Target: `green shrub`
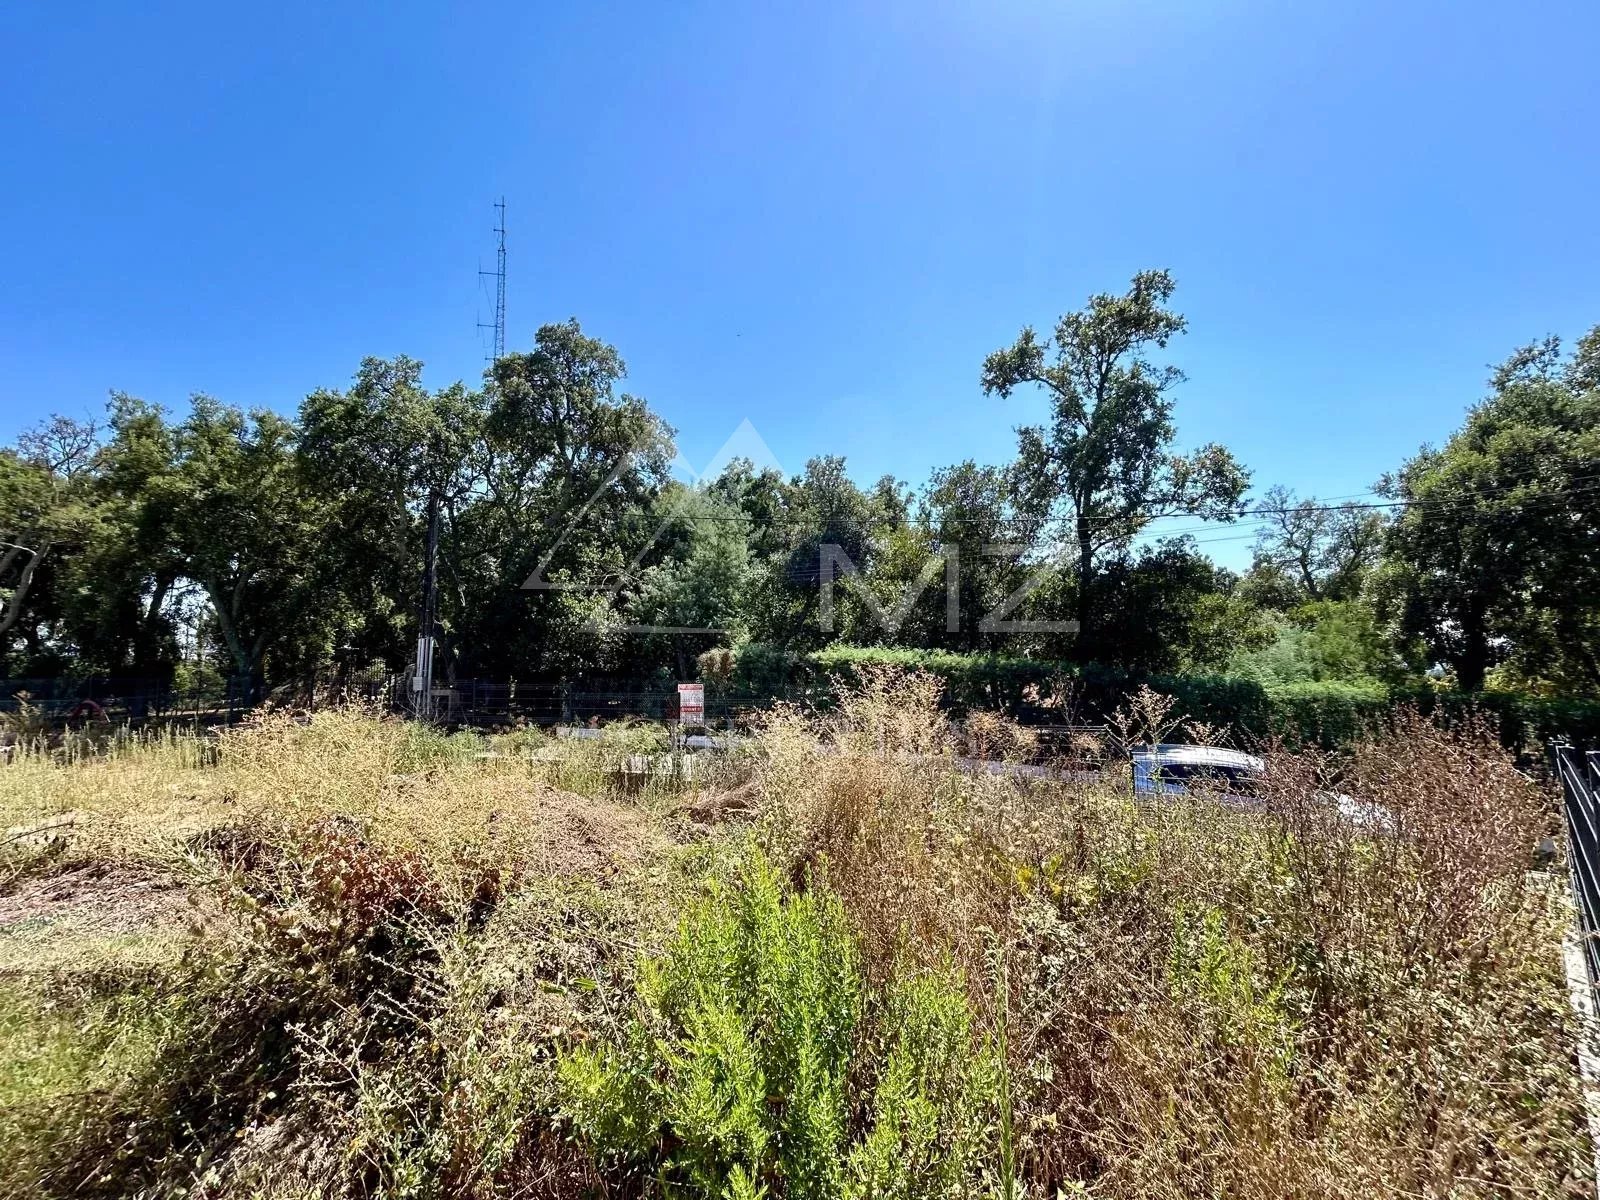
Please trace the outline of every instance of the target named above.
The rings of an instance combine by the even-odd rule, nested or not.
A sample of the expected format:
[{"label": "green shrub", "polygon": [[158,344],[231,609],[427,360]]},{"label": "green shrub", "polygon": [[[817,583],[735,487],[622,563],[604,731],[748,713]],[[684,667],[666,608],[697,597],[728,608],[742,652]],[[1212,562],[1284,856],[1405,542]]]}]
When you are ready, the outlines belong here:
[{"label": "green shrub", "polygon": [[1170,977],[1174,1001],[1197,1012],[1213,1029],[1215,1040],[1223,1047],[1259,1052],[1269,1064],[1273,1085],[1286,1085],[1294,1056],[1296,1028],[1285,1006],[1286,972],[1277,980],[1263,981],[1257,953],[1229,930],[1226,914],[1214,907],[1205,909],[1197,918],[1181,905],[1174,912]]},{"label": "green shrub", "polygon": [[1292,744],[1331,749],[1345,746],[1408,705],[1453,724],[1475,710],[1495,718],[1504,746],[1517,752],[1536,751],[1553,737],[1600,746],[1600,699],[1539,697],[1507,692],[1459,693],[1427,687],[1386,687],[1377,681],[1321,680],[1268,685],[1250,677],[1214,675],[1147,675],[1110,667],[916,649],[834,646],[807,655],[790,674],[788,687],[825,700],[830,691],[859,685],[866,668],[892,666],[929,672],[944,684],[946,704],[953,709],[992,708],[1044,723],[1064,720],[1061,710],[1047,712],[1037,704],[1064,684],[1072,689],[1071,706],[1064,716],[1075,723],[1103,722],[1142,683],[1176,700],[1173,715],[1227,730],[1242,740],[1280,737]]},{"label": "green shrub", "polygon": [[797,674],[801,659],[798,653],[764,643],[752,642],[738,647],[735,653],[735,664],[728,690],[741,695],[766,696],[786,695]]},{"label": "green shrub", "polygon": [[[823,886],[791,894],[763,858],[752,852],[735,887],[718,885],[687,914],[665,954],[647,963],[639,987],[640,1011],[616,1044],[574,1047],[560,1062],[565,1113],[598,1156],[613,1167],[653,1172],[694,1196],[764,1196],[769,1188],[786,1197],[944,1196],[976,1167],[989,1058],[976,1049],[965,994],[954,972],[910,975],[896,982],[881,1003],[865,989],[856,943],[839,900]],[[852,1115],[848,1085],[875,1080],[865,1112]]]},{"label": "green shrub", "polygon": [[470,730],[447,733],[436,726],[417,721],[407,721],[402,724],[403,733],[397,746],[396,767],[402,773],[464,763],[483,751],[486,744],[481,736]]},{"label": "green shrub", "polygon": [[997,1084],[991,1076],[1000,1064],[996,1055],[971,1056],[974,1043],[970,1011],[958,977],[948,971],[901,978],[893,985],[885,1017],[881,1067],[874,1094],[874,1118],[870,1129],[850,1153],[845,1195],[866,1197],[957,1196],[980,1162],[985,1143],[987,1102]]},{"label": "green shrub", "polygon": [[1291,683],[1269,691],[1270,722],[1265,732],[1283,737],[1293,743],[1329,748],[1348,745],[1395,710],[1395,702],[1381,685],[1334,681]]}]

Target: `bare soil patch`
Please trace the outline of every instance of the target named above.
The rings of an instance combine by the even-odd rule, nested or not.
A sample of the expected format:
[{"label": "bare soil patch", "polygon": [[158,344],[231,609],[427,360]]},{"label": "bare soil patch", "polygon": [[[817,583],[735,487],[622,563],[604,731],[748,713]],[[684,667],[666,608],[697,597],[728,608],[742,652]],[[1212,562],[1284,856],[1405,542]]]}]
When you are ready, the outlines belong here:
[{"label": "bare soil patch", "polygon": [[182,883],[171,876],[119,864],[91,863],[56,873],[25,878],[8,894],[0,897],[0,972],[22,969],[67,968],[99,964],[107,960],[155,960],[169,955],[194,912]]},{"label": "bare soil patch", "polygon": [[642,862],[663,845],[661,835],[644,812],[601,799],[551,788],[535,790],[528,798],[529,812],[510,819],[527,819],[532,825],[547,868],[554,874],[606,878]]}]

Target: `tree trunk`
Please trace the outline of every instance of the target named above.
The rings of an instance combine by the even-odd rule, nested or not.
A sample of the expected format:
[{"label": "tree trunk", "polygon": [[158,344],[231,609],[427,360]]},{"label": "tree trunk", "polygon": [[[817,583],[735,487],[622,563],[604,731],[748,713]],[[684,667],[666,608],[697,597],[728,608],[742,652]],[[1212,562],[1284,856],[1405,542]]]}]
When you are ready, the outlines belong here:
[{"label": "tree trunk", "polygon": [[1456,672],[1458,688],[1463,691],[1477,692],[1483,689],[1490,658],[1488,634],[1482,613],[1475,609],[1465,614],[1462,621],[1462,646],[1454,664]]},{"label": "tree trunk", "polygon": [[1078,630],[1074,644],[1074,658],[1081,664],[1089,663],[1096,648],[1092,636],[1093,610],[1092,584],[1094,548],[1091,529],[1086,519],[1080,516],[1077,523],[1078,561],[1077,591],[1075,608]]},{"label": "tree trunk", "polygon": [[1078,634],[1072,645],[1072,656],[1079,662],[1093,662],[1098,647],[1094,641],[1094,550],[1087,546],[1078,548],[1078,589],[1077,602],[1074,606],[1078,625]]},{"label": "tree trunk", "polygon": [[[38,567],[51,547],[47,543],[37,551],[31,552],[31,557],[22,571],[17,585],[5,606],[0,612],[0,635],[7,633],[19,618]],[[16,555],[14,550],[6,559],[8,565]]]},{"label": "tree trunk", "polygon": [[215,616],[234,662],[236,676],[253,676],[253,663],[249,652],[244,645],[235,625],[232,614],[224,604],[220,602],[219,589],[212,584],[207,584],[207,592],[212,602]]},{"label": "tree trunk", "polygon": [[1304,587],[1310,600],[1317,602],[1322,600],[1323,596],[1314,573],[1307,562],[1302,558],[1299,563],[1299,567]]},{"label": "tree trunk", "polygon": [[162,652],[167,648],[158,640],[165,602],[174,582],[173,577],[165,573],[156,575],[150,598],[138,621],[131,657],[134,673],[142,677],[151,678],[161,675],[163,684],[170,683],[172,663]]}]

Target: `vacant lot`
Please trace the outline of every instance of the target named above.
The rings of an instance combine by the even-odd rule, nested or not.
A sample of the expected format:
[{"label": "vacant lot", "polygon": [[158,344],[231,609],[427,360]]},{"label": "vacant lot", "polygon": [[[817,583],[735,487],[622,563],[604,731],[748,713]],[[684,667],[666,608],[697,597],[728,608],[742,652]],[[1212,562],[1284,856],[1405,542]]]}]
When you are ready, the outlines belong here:
[{"label": "vacant lot", "polygon": [[[780,713],[750,746],[676,780],[620,770],[658,751],[652,730],[620,729],[595,742],[553,744],[535,733],[455,737],[355,710],[270,718],[222,737],[34,750],[0,771],[0,1193],[12,1196],[1147,1196],[1340,1197],[1583,1194],[1590,1163],[1560,962],[1565,901],[1532,859],[1553,807],[1480,730],[1446,735],[1416,720],[1338,761],[1273,754],[1264,811],[1238,812],[1206,796],[1136,808],[1121,786],[1029,782],[953,770],[953,753],[1024,754],[1028,735],[982,715],[951,727],[925,677],[876,675],[826,719]],[[1328,799],[1333,786],[1385,815],[1362,823]]]}]

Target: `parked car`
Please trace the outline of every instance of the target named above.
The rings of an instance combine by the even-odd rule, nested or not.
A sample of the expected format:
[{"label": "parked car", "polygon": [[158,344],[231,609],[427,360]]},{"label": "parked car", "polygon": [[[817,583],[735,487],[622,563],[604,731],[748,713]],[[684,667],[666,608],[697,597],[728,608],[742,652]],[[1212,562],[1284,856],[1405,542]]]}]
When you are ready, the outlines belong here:
[{"label": "parked car", "polygon": [[[1178,744],[1137,745],[1131,749],[1134,795],[1142,797],[1188,795],[1196,786],[1225,803],[1237,806],[1260,808],[1266,804],[1259,787],[1266,773],[1266,761],[1258,756],[1223,748]],[[1329,791],[1317,791],[1316,798],[1336,810],[1340,816],[1353,825],[1392,833],[1396,825],[1392,813],[1381,805],[1362,802],[1347,794]]]},{"label": "parked car", "polygon": [[1135,745],[1131,750],[1134,795],[1186,795],[1196,785],[1225,796],[1251,797],[1266,770],[1265,761],[1258,756],[1222,748],[1181,744]]}]

